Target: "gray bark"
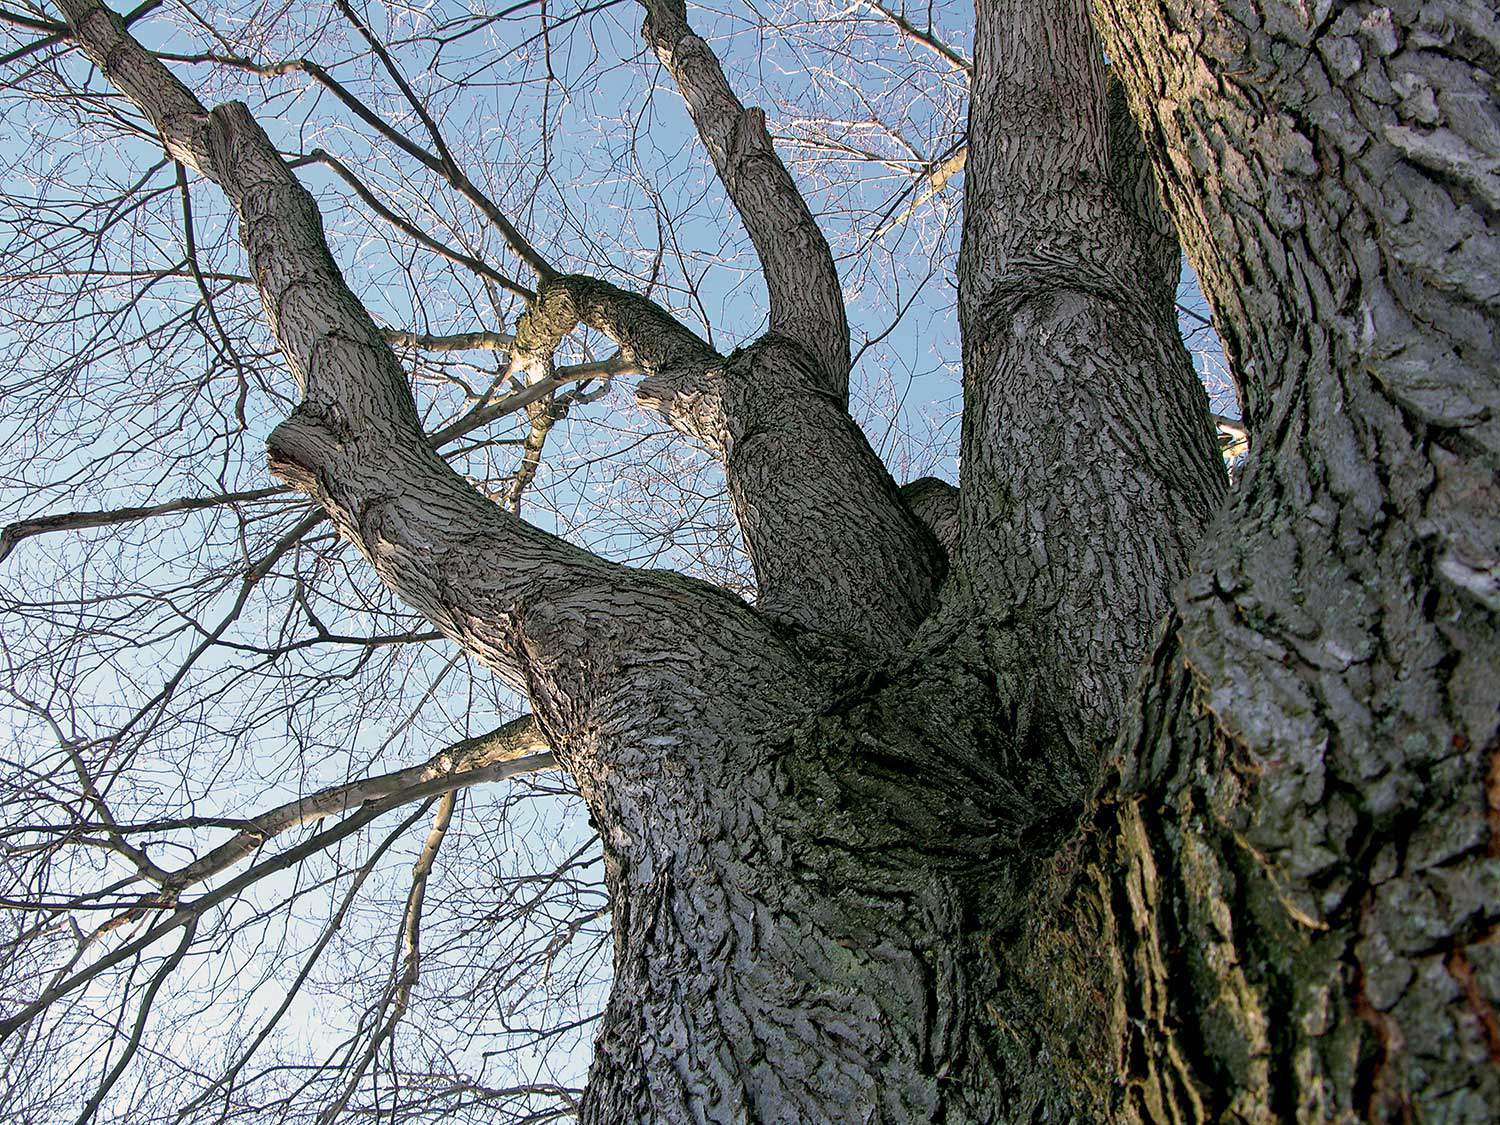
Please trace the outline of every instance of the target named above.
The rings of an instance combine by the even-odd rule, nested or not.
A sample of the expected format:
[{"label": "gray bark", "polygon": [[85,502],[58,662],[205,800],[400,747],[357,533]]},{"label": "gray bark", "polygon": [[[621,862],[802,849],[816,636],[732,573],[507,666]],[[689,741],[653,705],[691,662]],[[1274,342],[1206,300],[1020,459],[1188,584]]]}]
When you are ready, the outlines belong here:
[{"label": "gray bark", "polygon": [[957,613],[986,629],[985,647],[1019,723],[1036,729],[1048,755],[1062,749],[1085,765],[1108,739],[1153,627],[1167,609],[1169,588],[1185,574],[1189,554],[1223,497],[1225,481],[1203,390],[1179,338],[1172,306],[1178,276],[1159,206],[1140,176],[1139,144],[1129,124],[1109,115],[1102,60],[1084,0],[1052,3],[980,3],[977,12],[963,246],[959,269],[965,396],[959,542],[951,600]]},{"label": "gray bark", "polygon": [[901,499],[899,489],[839,400],[826,389],[819,361],[796,341],[774,331],[725,358],[648,300],[592,278],[563,276],[545,284],[517,331],[517,355],[528,364],[543,362],[565,335],[581,322],[608,334],[644,373],[636,399],[722,459],[735,513],[755,570],[761,615],[779,624],[867,654],[893,651],[912,635],[932,605],[946,566],[941,546]]},{"label": "gray bark", "polygon": [[1095,1113],[1127,1120],[1493,1120],[1500,1109],[1500,957],[1494,937],[1500,910],[1500,788],[1496,788],[1500,501],[1497,491],[1497,208],[1496,25],[1489,4],[1099,3],[1107,49],[1142,119],[1169,203],[1239,375],[1254,451],[1240,488],[1200,552],[1128,721],[1115,774],[1083,840],[1054,865],[1047,895],[1074,905],[1032,913],[1015,1004],[1072,993],[1087,958],[1107,1018],[1070,1004],[1046,1034],[1076,1044],[1087,1026],[1112,1048],[1093,1061],[1076,1052],[1077,1089],[1098,1091]]},{"label": "gray bark", "polygon": [[[579,322],[608,334],[644,376],[640,399],[722,459],[762,590],[757,607],[681,577],[611,565],[531,527],[474,493],[425,443],[400,364],[333,264],[314,205],[241,106],[207,111],[94,0],[61,0],[75,37],[112,83],[148,114],[170,153],[220,185],[234,205],[268,318],[305,399],[270,441],[275,471],[317,500],[394,591],[531,698],[540,731],[578,783],[602,835],[615,914],[616,979],[583,1112],[585,1121],[1488,1120],[1500,1113],[1499,766],[1500,497],[1496,483],[1497,42],[1494,14],[1457,1],[1413,7],[1094,1],[1106,45],[1147,141],[1111,99],[1083,0],[979,3],[961,287],[966,375],[962,489],[924,480],[898,490],[844,409],[849,343],[830,255],[754,111],[744,110],[678,4],[648,3],[647,37],[669,68],[763,260],[771,293],[772,332],[723,357],[646,299],[592,279],[546,274],[515,336],[515,362],[541,367]],[[1225,487],[1206,402],[1174,332],[1175,253],[1147,162],[1210,296],[1245,398],[1254,460],[1206,539]]]},{"label": "gray bark", "polygon": [[815,359],[816,385],[846,405],[851,357],[848,325],[839,278],[825,237],[779,156],[767,131],[763,110],[745,107],[729,85],[711,48],[689,28],[685,0],[640,0],[647,13],[643,34],[676,82],[703,143],[756,248],[769,292],[771,333],[794,340]]}]

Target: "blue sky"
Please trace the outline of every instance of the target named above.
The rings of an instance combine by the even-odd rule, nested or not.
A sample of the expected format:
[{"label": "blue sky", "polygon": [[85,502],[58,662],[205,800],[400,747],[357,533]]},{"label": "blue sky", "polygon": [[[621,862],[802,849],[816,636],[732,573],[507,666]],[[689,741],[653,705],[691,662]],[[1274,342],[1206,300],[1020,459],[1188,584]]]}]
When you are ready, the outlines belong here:
[{"label": "blue sky", "polygon": [[[102,742],[163,687],[214,624],[230,618],[244,570],[296,517],[292,500],[24,542],[0,567],[11,687],[53,709],[110,774],[116,808],[142,818],[165,808],[239,815],[344,779],[422,759],[447,741],[488,728],[524,706],[440,640],[367,650],[319,645],[268,658],[261,649],[307,637],[303,603],[332,631],[365,638],[421,629],[349,551],[294,551],[256,589],[160,711],[151,711],[123,738]],[[295,398],[245,286],[224,280],[217,307],[234,352],[202,313],[192,278],[120,279],[119,270],[163,270],[183,258],[182,200],[170,165],[146,177],[141,208],[55,262],[47,254],[104,212],[86,201],[140,181],[161,156],[152,142],[38,97],[50,86],[39,77],[1,101],[0,184],[23,204],[1,209],[0,382],[10,405],[0,429],[0,523],[49,512],[115,507],[268,485],[262,442]],[[435,62],[430,41],[396,50],[403,72],[431,101],[460,162],[561,266],[643,286],[725,351],[764,330],[765,300],[751,251],[666,76],[640,46],[638,8],[617,2],[539,39],[534,8],[456,41]],[[852,409],[897,477],[957,476],[959,356],[953,282],[963,178],[892,228],[922,169],[962,136],[962,83],[878,20],[833,22],[845,8],[799,6],[783,34],[767,34],[758,8],[693,9],[746,104],[760,104],[832,241],[844,280],[857,353]],[[523,515],[619,560],[688,569],[743,587],[744,561],[728,523],[717,468],[633,404],[627,380],[559,425]],[[539,924],[523,919],[463,938],[464,915],[567,857],[589,833],[581,814],[549,781],[470,796],[439,869],[451,896],[434,916],[430,997],[467,978],[464,958],[486,942],[536,943]],[[328,148],[425,231],[515,270],[493,229],[302,77],[255,79],[226,69],[176,62],[173,69],[209,103],[245,97],[286,152]],[[408,246],[353,205],[346,184],[313,164],[301,173],[322,203],[333,250],[352,286],[381,323],[433,332],[510,329],[519,306],[488,294],[467,272]],[[265,980],[234,995],[236,1020],[265,1013],[347,885],[330,862],[264,885],[224,915],[225,933],[258,905],[271,919],[239,931],[231,960]],[[186,54],[216,47],[273,59],[309,52],[357,84],[374,72],[323,8],[216,9],[222,44],[170,5],[139,32],[155,48]],[[388,920],[421,830],[392,848],[342,955],[376,975],[395,939]],[[435,1005],[413,1016],[412,1043],[438,1043],[483,1075],[495,1071],[494,1010]],[[245,268],[224,204],[210,184],[191,182],[193,229],[205,272],[229,276]],[[418,399],[434,420],[462,409],[455,379],[480,387],[505,369],[503,356],[477,352],[417,383]],[[366,993],[331,974],[295,1014],[308,1044],[334,1040]],[[58,741],[31,710],[11,710],[12,764],[55,765]],[[577,1078],[590,1036],[584,1027],[544,1064],[534,1051],[520,1071]],[[513,444],[474,450],[462,465],[479,482],[498,482],[515,467]],[[214,978],[217,951],[207,947],[177,977],[184,1005]],[[464,17],[468,4],[398,9],[397,32]],[[368,103],[413,136],[421,128],[386,81]],[[938,29],[967,53],[967,6],[939,8]],[[220,837],[201,832],[162,836],[164,862]],[[546,981],[528,978],[529,997],[555,1014],[572,1001]],[[1211,332],[1190,344],[1207,378],[1223,375]],[[597,1002],[604,975],[595,947],[581,1002]],[[36,275],[54,266],[101,271],[86,282]],[[373,853],[377,832],[337,857],[345,866]],[[571,345],[576,359],[608,348],[582,336]],[[119,993],[102,990],[87,1006],[105,1013]],[[114,870],[100,865],[73,878],[99,880]],[[1235,413],[1220,383],[1216,408]]]}]

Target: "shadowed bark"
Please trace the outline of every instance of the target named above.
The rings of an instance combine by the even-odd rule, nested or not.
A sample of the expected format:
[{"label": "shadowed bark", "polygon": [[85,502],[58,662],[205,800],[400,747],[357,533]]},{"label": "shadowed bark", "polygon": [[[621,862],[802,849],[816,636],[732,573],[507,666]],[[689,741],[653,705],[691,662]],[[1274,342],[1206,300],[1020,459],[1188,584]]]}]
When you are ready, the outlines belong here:
[{"label": "shadowed bark", "polygon": [[[403,368],[331,259],[315,204],[242,105],[206,109],[95,0],[61,0],[73,36],[113,85],[148,115],[169,154],[219,185],[234,206],[266,316],[304,398],[269,440],[273,471],[317,501],[395,593],[531,699],[537,728],[412,778],[420,793],[543,739],[583,793],[602,838],[614,915],[616,978],[581,1115],[584,1121],[1490,1121],[1499,1110],[1500,722],[1493,685],[1500,662],[1500,434],[1498,418],[1495,14],[1463,0],[1403,6],[1093,0],[1111,65],[1136,117],[1110,89],[1086,0],[979,0],[959,291],[965,394],[961,489],[926,479],[899,489],[847,412],[848,328],[831,254],[755,111],[745,109],[676,0],[649,0],[645,36],[671,73],[760,255],[771,297],[771,332],[724,357],[643,296],[536,262],[536,297],[504,347],[545,384],[558,344],[581,323],[614,339],[644,403],[721,459],[761,592],[756,606],[679,575],[618,567],[528,525],[478,494],[438,457],[421,431]],[[1175,332],[1176,247],[1157,186],[1209,295],[1245,401],[1253,460],[1229,498],[1205,396]],[[121,959],[197,917],[195,904],[110,956]],[[446,830],[451,801],[440,810],[424,863]]]},{"label": "shadowed bark", "polygon": [[[1107,48],[1148,130],[1154,162],[1234,363],[1254,442],[1244,481],[1202,549],[1128,718],[1118,763],[1086,836],[1054,863],[1017,958],[1018,1007],[1067,1016],[1042,1022],[1053,1045],[1106,1034],[1115,1048],[1101,1059],[1075,1051],[1078,1089],[1095,1091],[1095,1113],[1125,1120],[1491,1121],[1500,1106],[1497,951],[1496,671],[1500,497],[1496,490],[1496,197],[1484,176],[1496,157],[1494,12],[1484,5],[1133,4],[1099,0]],[[1090,974],[1098,989],[1099,1014],[1063,1000]]]},{"label": "shadowed bark", "polygon": [[1189,554],[1224,495],[1225,481],[1204,394],[1177,332],[1171,301],[1176,287],[1175,253],[1164,240],[1165,221],[1148,185],[1141,185],[1139,145],[1131,125],[1108,112],[1103,64],[1084,0],[1048,4],[987,2],[978,5],[960,289],[964,342],[965,399],[956,610],[986,628],[991,662],[1017,719],[1087,769],[1107,742],[1152,628],[1166,610],[1170,587],[1185,574]]}]

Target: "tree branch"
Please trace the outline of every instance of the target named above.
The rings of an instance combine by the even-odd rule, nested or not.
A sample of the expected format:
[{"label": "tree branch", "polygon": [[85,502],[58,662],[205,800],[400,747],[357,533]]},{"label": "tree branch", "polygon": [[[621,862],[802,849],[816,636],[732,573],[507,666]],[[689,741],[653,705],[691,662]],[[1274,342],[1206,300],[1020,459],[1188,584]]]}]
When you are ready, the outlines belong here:
[{"label": "tree branch", "polygon": [[445,180],[481,212],[499,231],[514,253],[544,280],[555,275],[556,271],[495,203],[481,190],[446,153],[445,144],[440,155],[435,155],[379,116],[319,64],[309,59],[299,58],[268,62],[238,56],[217,54],[181,55],[165,54],[159,57],[184,62],[216,63],[237,68],[264,77],[279,77],[296,71],[306,74],[336,97],[346,108],[378,134]]},{"label": "tree branch", "polygon": [[660,410],[673,425],[721,454],[725,448],[724,433],[728,423],[714,373],[722,369],[725,359],[650,299],[593,278],[573,275],[556,278],[540,287],[536,300],[518,322],[511,365],[531,371],[539,381],[555,377],[550,359],[561,340],[581,323],[607,335],[620,347],[622,357],[647,375],[636,394],[643,404]]},{"label": "tree branch", "polygon": [[176,891],[198,884],[254,853],[272,838],[295,827],[395,797],[409,802],[463,788],[557,767],[558,762],[532,716],[527,715],[486,734],[447,747],[422,763],[340,786],[334,786],[284,804],[250,819],[236,836],[166,877],[168,885]]},{"label": "tree branch", "polygon": [[412,872],[412,883],[403,915],[401,929],[404,951],[400,976],[392,981],[382,1000],[380,1014],[391,1013],[372,1033],[358,1062],[348,1070],[341,1094],[319,1114],[319,1125],[332,1125],[344,1108],[384,1042],[394,1035],[397,1026],[407,1011],[412,993],[420,977],[421,959],[421,921],[428,883],[439,850],[450,826],[455,804],[455,795],[450,791],[440,799],[434,821]]},{"label": "tree branch", "polygon": [[406,330],[389,328],[382,331],[386,342],[392,346],[410,348],[440,353],[474,350],[509,351],[514,347],[514,337],[506,333],[491,331],[481,331],[435,335]]},{"label": "tree branch", "polygon": [[278,1008],[265,1022],[249,1045],[239,1053],[234,1062],[196,1097],[180,1109],[174,1121],[180,1124],[221,1089],[226,1087],[224,1098],[228,1097],[235,1078],[264,1043],[291,1007],[324,951],[336,935],[362,887],[388,850],[425,813],[424,805],[387,835],[355,873],[333,916],[323,928],[321,935],[288,988]]},{"label": "tree branch", "polygon": [[528,299],[534,295],[532,290],[480,260],[450,247],[429,235],[382,203],[366,185],[340,160],[323,149],[316,149],[308,156],[333,170],[352,188],[358,197],[384,220],[439,256],[460,265],[489,280],[512,293]]},{"label": "tree branch", "polygon": [[932,31],[930,25],[925,31],[912,23],[902,14],[875,0],[858,0],[863,6],[878,14],[898,29],[901,34],[934,52],[963,72],[972,72],[973,63],[958,51],[937,37]]},{"label": "tree branch", "polygon": [[[628,588],[629,645],[637,647],[679,632],[743,628],[723,617],[732,607],[690,586],[609,564],[500,510],[438,457],[421,428],[404,372],[379,329],[344,281],[327,248],[316,204],[243,105],[234,102],[206,114],[196,99],[95,0],[60,0],[80,43],[105,74],[156,124],[169,151],[223,187],[241,217],[241,232],[271,328],[303,393],[303,402],[273,432],[268,443],[273,473],[315,498],[344,534],[366,555],[384,582],[452,639],[519,686],[529,686],[528,664],[570,655],[568,688],[551,681],[558,706],[575,691],[599,698],[598,672],[619,666],[627,647],[601,644],[602,622],[623,620],[614,599]],[[549,606],[551,614],[516,614],[521,604]]]},{"label": "tree branch", "polygon": [[684,0],[640,0],[648,15],[642,32],[676,82],[703,143],[758,252],[769,294],[771,331],[798,342],[819,361],[824,377],[824,389],[846,402],[850,364],[849,330],[840,281],[829,246],[798,187],[775,151],[761,109],[745,107],[732,90],[711,48],[688,27]]},{"label": "tree branch", "polygon": [[0,532],[0,561],[4,560],[19,542],[30,537],[53,532],[112,526],[165,515],[194,511],[238,503],[252,502],[289,493],[289,489],[279,486],[211,496],[180,498],[156,504],[100,511],[74,512],[28,518],[9,525]]},{"label": "tree branch", "polygon": [[1082,779],[1108,742],[1147,641],[1224,491],[1225,477],[1200,381],[1180,340],[1173,303],[1179,260],[1143,164],[1132,121],[1110,114],[1103,55],[1090,22],[1088,0],[978,0],[958,295],[964,342],[964,415],[958,566],[973,602],[961,612],[991,621],[991,657],[1009,704],[1036,726],[1025,738],[1060,761],[1074,755]]}]

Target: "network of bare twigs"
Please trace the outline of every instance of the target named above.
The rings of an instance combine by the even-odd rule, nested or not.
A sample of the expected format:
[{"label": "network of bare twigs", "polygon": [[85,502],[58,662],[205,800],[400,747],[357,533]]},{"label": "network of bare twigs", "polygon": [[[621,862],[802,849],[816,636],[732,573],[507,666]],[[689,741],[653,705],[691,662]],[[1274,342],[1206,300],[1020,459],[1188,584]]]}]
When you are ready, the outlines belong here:
[{"label": "network of bare twigs", "polygon": [[[0,836],[0,1114],[13,1121],[552,1120],[573,1113],[609,971],[609,918],[594,835],[546,750],[504,735],[522,703],[395,601],[307,501],[267,477],[263,440],[295,402],[223,202],[166,156],[148,124],[74,52],[56,9],[10,0],[0,6],[0,383],[5,403],[0,492],[0,601],[6,722]],[[144,2],[125,18],[205,103],[245,100],[318,199],[336,256],[406,364],[433,443],[497,503],[615,560],[688,571],[753,597],[750,575],[713,465],[629,404],[630,368],[601,340],[581,333],[543,376],[512,369],[508,336],[533,284],[526,253],[648,293],[725,350],[763,328],[762,293],[746,239],[654,58],[641,46],[638,7],[616,0],[457,5]],[[958,352],[952,302],[967,83],[966,11],[899,10],[866,0],[695,11],[746,100],[759,103],[836,250],[854,328],[856,414],[898,478],[954,473]],[[1204,310],[1187,305],[1184,325],[1206,333]]]}]

